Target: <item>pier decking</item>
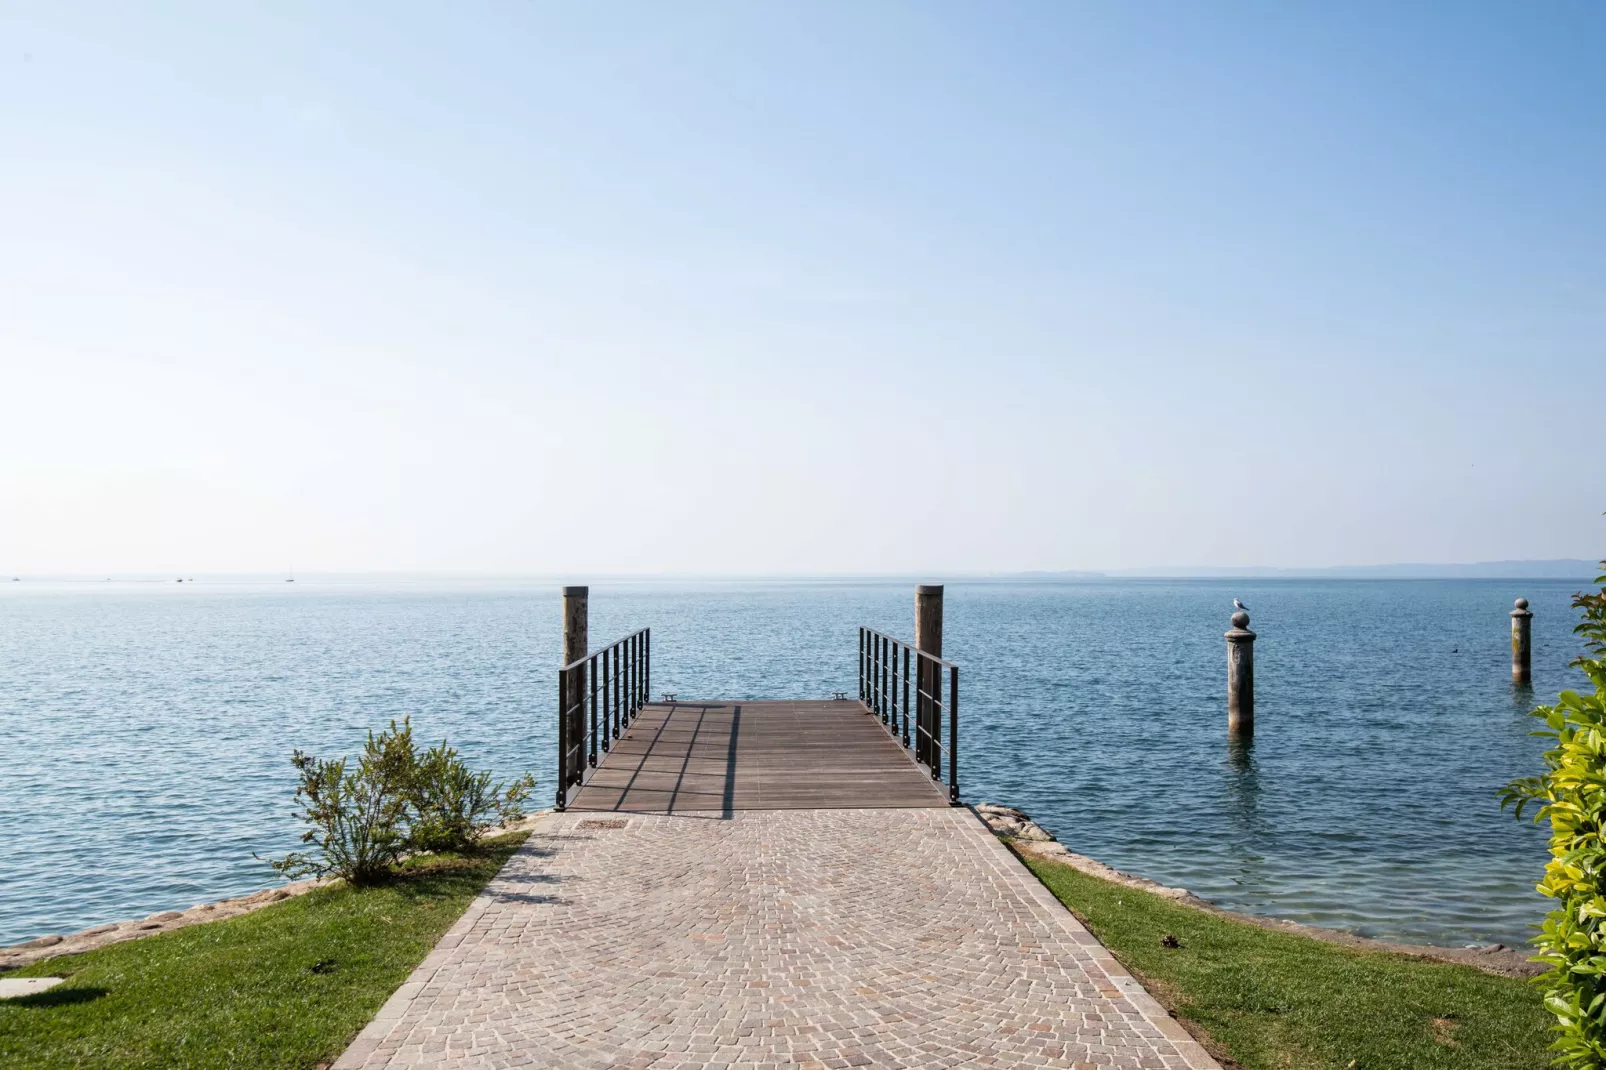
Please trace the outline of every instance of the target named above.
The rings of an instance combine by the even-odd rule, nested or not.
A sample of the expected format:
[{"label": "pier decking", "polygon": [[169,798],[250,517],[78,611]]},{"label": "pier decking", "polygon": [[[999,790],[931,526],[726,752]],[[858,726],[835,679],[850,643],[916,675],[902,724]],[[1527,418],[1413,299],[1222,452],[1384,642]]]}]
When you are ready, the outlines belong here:
[{"label": "pier decking", "polygon": [[681,812],[829,808],[948,807],[948,796],[884,729],[879,719],[858,701],[726,701],[645,704],[620,738],[613,741],[594,772],[569,804],[570,810],[677,813]]}]

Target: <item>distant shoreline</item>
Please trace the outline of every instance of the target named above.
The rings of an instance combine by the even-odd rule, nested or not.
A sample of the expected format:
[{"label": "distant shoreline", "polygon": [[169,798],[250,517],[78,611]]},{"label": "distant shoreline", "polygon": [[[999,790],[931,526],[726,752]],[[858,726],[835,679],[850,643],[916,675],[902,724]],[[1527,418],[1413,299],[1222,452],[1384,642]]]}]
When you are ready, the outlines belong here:
[{"label": "distant shoreline", "polygon": [[[1390,564],[1284,568],[1260,566],[1211,566],[1092,570],[958,571],[938,570],[916,573],[669,573],[586,573],[588,583],[904,582],[914,580],[957,582],[1082,581],[1146,579],[1274,580],[1279,579],[1442,580],[1550,580],[1591,583],[1603,568],[1598,561],[1578,559],[1500,561],[1458,564]],[[296,579],[307,582],[503,582],[560,584],[573,581],[576,575],[567,573],[405,571],[401,570],[299,572]],[[90,573],[28,573],[0,571],[0,589],[18,583],[107,583],[178,584],[179,573],[134,572]],[[182,572],[182,583],[280,583],[288,577],[286,573]]]},{"label": "distant shoreline", "polygon": [[1061,572],[1033,571],[1015,574],[1027,578],[1156,578],[1262,579],[1271,578],[1310,579],[1550,579],[1589,582],[1603,570],[1600,562],[1581,559],[1556,559],[1552,560],[1521,560],[1455,564],[1408,563],[1369,565],[1351,565],[1303,568],[1278,568],[1258,566],[1232,567],[1176,567],[1108,570],[1097,572]]}]

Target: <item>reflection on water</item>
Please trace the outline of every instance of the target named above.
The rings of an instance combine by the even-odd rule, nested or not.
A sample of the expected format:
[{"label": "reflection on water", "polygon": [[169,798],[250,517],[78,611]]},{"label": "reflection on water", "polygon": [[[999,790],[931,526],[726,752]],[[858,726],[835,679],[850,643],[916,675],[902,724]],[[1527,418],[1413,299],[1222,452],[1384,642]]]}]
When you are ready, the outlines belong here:
[{"label": "reflection on water", "polygon": [[1246,837],[1251,837],[1258,831],[1255,827],[1259,792],[1258,779],[1258,769],[1253,759],[1253,739],[1228,739],[1228,796],[1230,801],[1229,812],[1240,832]]},{"label": "reflection on water", "polygon": [[[1544,831],[1500,813],[1495,788],[1540,766],[1528,707],[1583,679],[1566,666],[1576,652],[1569,584],[1436,581],[949,582],[944,637],[963,674],[962,770],[965,798],[1021,805],[1073,849],[1233,908],[1430,943],[1521,942],[1544,909],[1533,888],[1544,859]],[[533,771],[542,800],[553,790],[552,675],[560,648],[558,585],[510,582],[342,584],[299,577],[295,585],[3,585],[0,603],[0,943],[188,905],[267,886],[273,875],[253,858],[294,848],[292,747],[329,755],[356,750],[368,728],[410,714],[421,739],[451,738],[470,761],[503,777]],[[719,698],[807,697],[854,690],[858,624],[905,636],[912,630],[909,582],[594,584],[590,632],[602,643],[645,624],[653,627],[653,691]],[[1255,606],[1257,719],[1253,743],[1227,741],[1223,633],[1235,596]],[[1511,687],[1507,612],[1518,595],[1534,606],[1534,687]]]},{"label": "reflection on water", "polygon": [[1255,846],[1264,841],[1266,831],[1259,819],[1258,805],[1259,799],[1258,768],[1254,760],[1254,743],[1252,737],[1247,739],[1229,737],[1227,741],[1226,793],[1230,846],[1236,865],[1233,875],[1233,881],[1241,887],[1253,887],[1260,883],[1262,858]]}]

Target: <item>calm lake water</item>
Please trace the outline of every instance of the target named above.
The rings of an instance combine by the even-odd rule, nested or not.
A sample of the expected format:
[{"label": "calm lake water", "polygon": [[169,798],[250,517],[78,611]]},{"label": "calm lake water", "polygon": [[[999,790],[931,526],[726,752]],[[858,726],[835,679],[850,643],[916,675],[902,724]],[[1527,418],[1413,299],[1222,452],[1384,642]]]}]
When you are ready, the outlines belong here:
[{"label": "calm lake water", "polygon": [[[1569,596],[1584,583],[1548,581],[1128,580],[1075,582],[949,582],[945,652],[962,666],[962,785],[966,799],[1022,806],[1073,849],[1230,907],[1384,937],[1452,945],[1526,940],[1546,907],[1533,888],[1545,857],[1543,830],[1501,813],[1493,792],[1510,777],[1534,773],[1543,747],[1525,710],[1583,679],[1566,665],[1578,651]],[[447,737],[476,765],[506,776],[534,772],[542,806],[554,790],[554,672],[560,647],[560,602],[555,582],[306,581],[278,583],[5,583],[0,595],[0,944],[247,892],[275,883],[262,861],[294,847],[292,747],[327,756],[355,751],[369,728],[409,714],[423,739]],[[689,698],[823,697],[856,688],[856,628],[860,623],[912,638],[913,581],[596,583],[590,602],[594,646],[646,624],[654,629],[654,689]],[[1251,605],[1256,632],[1257,736],[1251,749],[1234,753],[1225,738],[1224,639],[1234,595]],[[1508,612],[1515,596],[1529,597],[1535,612],[1533,692],[1509,684]]]}]

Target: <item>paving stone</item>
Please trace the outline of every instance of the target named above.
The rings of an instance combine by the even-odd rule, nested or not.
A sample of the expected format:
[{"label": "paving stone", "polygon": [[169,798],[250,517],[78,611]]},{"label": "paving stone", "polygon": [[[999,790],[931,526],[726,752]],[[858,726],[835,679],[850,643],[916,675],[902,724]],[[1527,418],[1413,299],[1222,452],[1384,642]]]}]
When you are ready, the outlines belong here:
[{"label": "paving stone", "polygon": [[751,811],[630,815],[621,826],[574,813],[550,815],[337,1063],[337,1070],[399,1070],[403,1067],[536,1066],[554,1068],[630,1067],[645,1070],[807,1067],[1111,1067],[1219,1070],[1218,1066],[967,809]]}]

